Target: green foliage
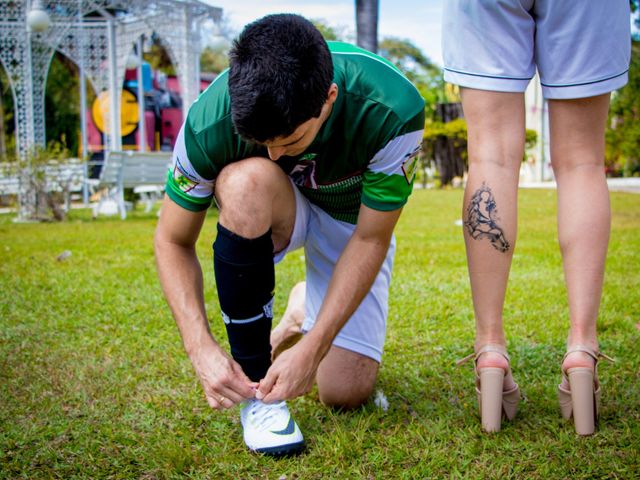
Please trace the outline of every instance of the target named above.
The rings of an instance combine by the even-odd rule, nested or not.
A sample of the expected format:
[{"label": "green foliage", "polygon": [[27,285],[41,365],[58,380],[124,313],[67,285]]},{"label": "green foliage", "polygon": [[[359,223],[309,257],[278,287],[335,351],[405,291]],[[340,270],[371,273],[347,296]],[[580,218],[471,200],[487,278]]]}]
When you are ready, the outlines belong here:
[{"label": "green foliage", "polygon": [[466,164],[467,161],[467,153],[466,149],[467,139],[467,124],[465,118],[459,118],[448,122],[428,121],[425,126],[425,130],[423,136],[423,148],[427,161],[433,160],[436,143],[439,139],[447,139],[452,145],[455,150],[459,152]]},{"label": "green foliage", "polygon": [[53,140],[49,141],[46,147],[36,147],[25,162],[33,166],[42,166],[53,161],[63,161],[69,158],[72,155],[66,145],[67,143],[63,135],[60,141]]},{"label": "green foliage", "polygon": [[206,46],[203,50],[200,59],[200,68],[202,72],[220,73],[229,66],[228,53],[228,45],[220,43],[214,46]]},{"label": "green foliage", "polygon": [[441,69],[422,53],[422,51],[409,40],[390,37],[382,40],[379,45],[379,54],[395,64],[412,82],[425,100],[425,115],[428,120],[435,120],[435,111],[436,105],[444,100],[444,86]]},{"label": "green foliage", "polygon": [[406,74],[409,79],[420,78],[430,81],[439,86],[438,80],[442,70],[434,64],[424,55],[422,51],[409,40],[391,37],[387,37],[380,42],[379,49],[379,54],[392,62]]},{"label": "green foliage", "polygon": [[14,132],[15,128],[14,113],[14,105],[13,96],[8,77],[0,64],[0,101],[2,102],[0,105],[0,162],[7,154],[12,155],[15,151],[15,137]]},{"label": "green foliage", "polygon": [[538,139],[538,135],[537,131],[530,129],[526,129],[525,132],[525,150],[531,149],[535,147],[537,143]]},{"label": "green foliage", "polygon": [[[460,218],[461,190],[415,190],[396,228],[398,243],[391,289],[387,338],[377,386],[390,402],[386,412],[372,402],[352,412],[336,412],[319,404],[317,390],[289,403],[309,445],[303,456],[278,460],[249,453],[243,445],[237,409],[217,413],[208,407],[158,284],[152,248],[157,216],[133,211],[126,221],[103,217],[91,222],[90,212],[71,210],[69,222],[18,226],[7,216],[0,216],[2,294],[0,309],[0,478],[223,479],[428,479],[432,478],[507,479],[557,479],[636,478],[640,467],[640,398],[638,394],[640,285],[637,269],[640,246],[640,195],[612,194],[612,233],[602,307],[598,321],[602,351],[619,360],[614,364],[601,363],[599,374],[602,385],[601,419],[597,435],[580,439],[558,413],[556,391],[569,321],[555,222],[556,193],[551,190],[522,190],[519,194],[519,238],[503,315],[514,373],[527,398],[514,422],[506,422],[498,435],[481,434],[471,366],[455,367],[455,361],[472,351],[474,324],[461,227],[454,224]],[[217,218],[212,210],[206,220],[197,247],[203,270],[206,302],[212,333],[228,349],[224,327],[217,304],[211,252]],[[303,252],[294,252],[276,266],[275,317],[282,315],[290,288],[304,276]],[[72,254],[63,261],[55,260],[64,250]]]},{"label": "green foliage", "polygon": [[56,53],[53,58],[48,73],[45,96],[45,116],[47,141],[54,144],[61,143],[62,147],[72,152],[76,155],[79,150],[80,140],[80,101],[78,68],[73,62],[63,55]]},{"label": "green foliage", "polygon": [[[427,121],[423,137],[423,151],[425,154],[425,161],[429,162],[434,156],[434,151],[437,140],[446,139],[451,143],[454,150],[458,152],[467,165],[468,159],[466,147],[467,143],[467,124],[465,118],[459,118],[449,122]],[[525,149],[530,149],[536,146],[538,135],[536,130],[526,129],[525,134]],[[527,158],[523,153],[523,161]]]},{"label": "green foliage", "polygon": [[320,32],[325,40],[330,41],[344,41],[344,31],[341,31],[335,27],[328,24],[326,20],[317,18],[319,19],[313,19],[311,20],[314,25]]},{"label": "green foliage", "polygon": [[85,177],[85,171],[83,164],[77,160],[70,160],[71,156],[63,136],[61,141],[50,141],[46,148],[38,146],[31,150],[24,158],[18,157],[15,152],[10,152],[2,159],[0,176],[6,176],[6,180],[19,182],[19,192],[17,196],[14,195],[2,198],[8,204],[19,203],[21,220],[33,222],[39,222],[62,221],[66,219],[66,211],[72,188],[77,188],[83,184]]},{"label": "green foliage", "polygon": [[438,137],[443,136],[451,139],[456,142],[462,142],[466,144],[467,138],[467,124],[465,118],[459,118],[446,123],[440,122],[430,122],[425,128],[424,136],[423,137],[425,141],[429,141]]},{"label": "green foliage", "polygon": [[176,74],[175,68],[167,51],[162,44],[160,38],[156,35],[152,35],[150,42],[151,44],[148,52],[144,52],[143,55],[144,60],[151,66],[152,70],[157,70],[162,72],[169,76],[175,76]]},{"label": "green foliage", "polygon": [[610,108],[608,127],[606,133],[606,165],[612,172],[621,172],[626,175],[640,175],[640,45],[640,41],[633,41],[632,46],[631,66],[629,72],[629,81],[627,85],[613,95]]}]

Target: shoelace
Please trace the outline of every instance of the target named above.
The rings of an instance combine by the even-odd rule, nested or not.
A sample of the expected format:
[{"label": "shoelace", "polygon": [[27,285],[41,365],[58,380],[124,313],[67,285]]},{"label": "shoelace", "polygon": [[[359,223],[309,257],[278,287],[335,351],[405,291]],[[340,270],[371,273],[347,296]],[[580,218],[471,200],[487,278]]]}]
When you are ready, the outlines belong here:
[{"label": "shoelace", "polygon": [[254,402],[249,411],[251,421],[260,431],[271,430],[283,410],[284,402],[280,402],[276,404],[266,404],[259,402]]}]

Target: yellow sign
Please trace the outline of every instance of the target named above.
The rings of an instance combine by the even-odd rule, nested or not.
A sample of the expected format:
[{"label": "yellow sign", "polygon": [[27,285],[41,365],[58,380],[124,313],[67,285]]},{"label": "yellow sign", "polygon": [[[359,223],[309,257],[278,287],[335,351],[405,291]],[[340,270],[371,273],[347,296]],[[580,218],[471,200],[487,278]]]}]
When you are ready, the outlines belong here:
[{"label": "yellow sign", "polygon": [[[137,128],[139,120],[139,115],[137,99],[130,91],[122,89],[120,109],[120,130],[123,137],[133,132]],[[97,97],[92,106],[92,116],[94,123],[101,133],[110,134],[110,112],[111,102],[109,92],[103,91]]]}]

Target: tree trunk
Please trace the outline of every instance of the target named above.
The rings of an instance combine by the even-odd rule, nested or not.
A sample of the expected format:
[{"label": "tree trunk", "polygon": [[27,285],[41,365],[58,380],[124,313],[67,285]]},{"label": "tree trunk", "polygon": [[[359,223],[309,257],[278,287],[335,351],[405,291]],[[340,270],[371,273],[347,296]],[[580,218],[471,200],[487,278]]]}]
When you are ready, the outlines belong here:
[{"label": "tree trunk", "polygon": [[378,22],[379,0],[356,0],[356,17],[357,39],[357,45],[376,54],[378,50]]},{"label": "tree trunk", "polygon": [[[462,154],[467,145],[459,145],[450,138],[442,136],[437,138],[434,147],[434,160],[443,186],[451,184],[454,177],[458,176],[463,177],[465,170],[465,163]],[[461,103],[449,103],[445,104],[439,103],[436,107],[436,113],[442,122],[446,123],[464,116]]]}]

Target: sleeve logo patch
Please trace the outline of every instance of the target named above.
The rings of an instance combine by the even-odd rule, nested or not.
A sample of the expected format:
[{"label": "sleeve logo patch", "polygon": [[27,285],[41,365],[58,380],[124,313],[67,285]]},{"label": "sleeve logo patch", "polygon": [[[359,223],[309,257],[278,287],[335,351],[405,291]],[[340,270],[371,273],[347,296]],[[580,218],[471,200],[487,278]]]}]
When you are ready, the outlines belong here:
[{"label": "sleeve logo patch", "polygon": [[179,189],[185,193],[189,193],[199,185],[199,182],[186,172],[181,165],[178,158],[173,170],[173,177],[175,182]]},{"label": "sleeve logo patch", "polygon": [[418,155],[420,151],[420,146],[417,146],[414,150],[406,155],[401,167],[406,180],[409,185],[412,183],[415,178],[417,172],[418,166]]}]

